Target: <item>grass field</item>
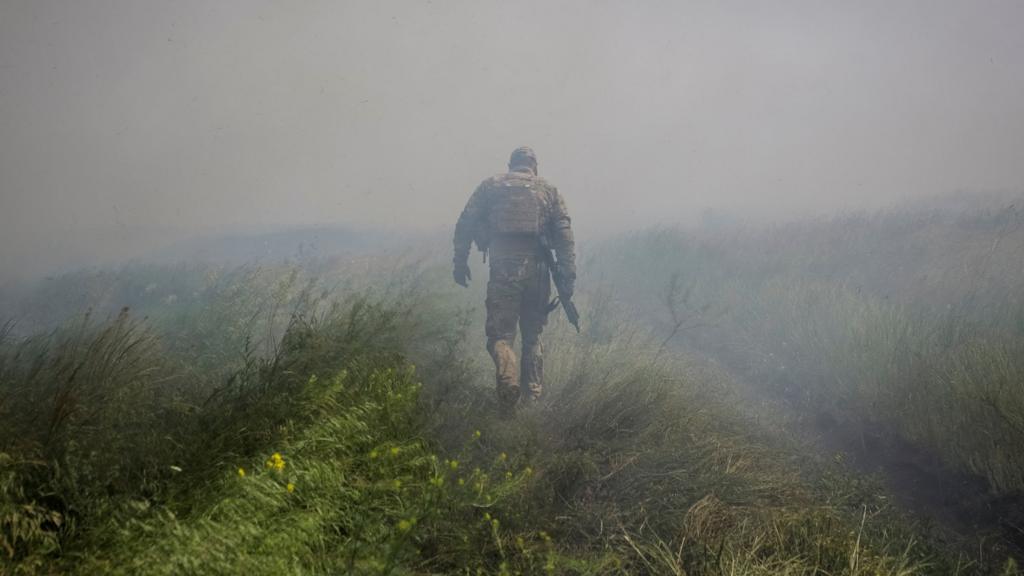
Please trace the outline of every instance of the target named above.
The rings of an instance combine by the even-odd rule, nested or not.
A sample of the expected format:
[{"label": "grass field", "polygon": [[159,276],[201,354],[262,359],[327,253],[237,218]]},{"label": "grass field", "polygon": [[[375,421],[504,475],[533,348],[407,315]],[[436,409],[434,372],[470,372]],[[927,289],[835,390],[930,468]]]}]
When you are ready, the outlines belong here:
[{"label": "grass field", "polygon": [[[943,464],[984,477],[993,498],[1011,498],[1022,489],[1021,319],[1019,258],[1024,238],[1012,215],[880,214],[761,230],[646,231],[591,250],[581,270],[580,306],[588,323],[579,337],[558,317],[548,330],[547,395],[542,405],[508,419],[497,419],[487,358],[481,340],[482,281],[467,292],[451,288],[445,258],[424,254],[329,261],[292,267],[130,266],[117,271],[86,272],[53,280],[23,303],[24,320],[4,330],[0,351],[0,573],[231,574],[235,573],[782,574],[1018,574],[1018,567],[996,543],[956,539],[897,504],[882,481],[804,446],[787,423],[751,405],[749,391],[734,375],[788,406],[891,437],[940,455]],[[719,359],[726,370],[717,370],[686,350]]]},{"label": "grass field", "polygon": [[644,277],[645,283],[621,283],[623,298],[640,304],[641,313],[671,331],[679,318],[687,343],[723,359],[750,379],[808,410],[867,429],[881,429],[938,454],[949,466],[985,477],[995,494],[1019,494],[1024,488],[1024,289],[1024,219],[1014,208],[960,216],[934,212],[848,217],[759,231],[718,231],[697,233],[669,230],[644,233],[608,244],[596,259],[599,273],[612,278]]}]

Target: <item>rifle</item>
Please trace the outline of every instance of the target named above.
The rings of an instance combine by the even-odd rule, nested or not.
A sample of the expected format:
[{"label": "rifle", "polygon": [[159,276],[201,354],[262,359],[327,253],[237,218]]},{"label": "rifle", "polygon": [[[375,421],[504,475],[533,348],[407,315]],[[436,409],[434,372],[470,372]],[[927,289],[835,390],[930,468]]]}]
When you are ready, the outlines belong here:
[{"label": "rifle", "polygon": [[554,311],[560,304],[566,314],[568,320],[580,334],[579,313],[566,288],[566,281],[559,268],[551,248],[546,239],[542,234],[541,239],[541,249],[550,272],[557,291],[557,296],[548,304],[547,313]]}]

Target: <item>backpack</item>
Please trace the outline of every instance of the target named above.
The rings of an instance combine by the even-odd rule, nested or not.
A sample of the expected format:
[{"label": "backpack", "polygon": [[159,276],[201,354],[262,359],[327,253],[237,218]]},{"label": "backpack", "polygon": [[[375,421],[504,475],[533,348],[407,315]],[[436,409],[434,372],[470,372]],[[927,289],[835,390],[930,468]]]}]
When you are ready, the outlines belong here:
[{"label": "backpack", "polygon": [[543,217],[543,203],[539,195],[542,184],[532,178],[515,175],[506,175],[495,182],[491,190],[487,222],[489,233],[496,235],[527,235],[540,236]]}]

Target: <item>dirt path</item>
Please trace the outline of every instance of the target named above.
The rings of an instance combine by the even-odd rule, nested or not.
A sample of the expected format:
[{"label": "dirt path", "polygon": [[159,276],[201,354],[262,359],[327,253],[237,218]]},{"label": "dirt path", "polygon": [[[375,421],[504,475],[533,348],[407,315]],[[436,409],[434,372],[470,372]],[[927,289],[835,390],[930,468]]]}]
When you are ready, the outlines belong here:
[{"label": "dirt path", "polygon": [[880,478],[896,505],[913,516],[935,526],[941,534],[962,545],[984,545],[986,552],[998,558],[1012,556],[1019,561],[1024,560],[1024,495],[997,497],[990,493],[987,481],[982,477],[951,470],[935,455],[908,443],[882,429],[867,430],[838,422],[828,414],[804,414],[793,400],[773,394],[764,387],[756,386],[717,359],[704,353],[686,350],[686,354],[724,374],[753,410],[770,418],[779,420],[786,432],[825,459],[840,453],[855,472]]},{"label": "dirt path", "polygon": [[987,539],[994,554],[1011,554],[1018,559],[1024,558],[1024,498],[1019,495],[998,497],[991,494],[986,480],[982,477],[949,469],[938,456],[902,440],[896,435],[880,430],[865,431],[831,422],[827,418],[819,417],[813,429],[820,447],[829,452],[842,452],[856,470],[869,474],[877,474],[900,506],[919,517],[927,519],[961,539]]}]

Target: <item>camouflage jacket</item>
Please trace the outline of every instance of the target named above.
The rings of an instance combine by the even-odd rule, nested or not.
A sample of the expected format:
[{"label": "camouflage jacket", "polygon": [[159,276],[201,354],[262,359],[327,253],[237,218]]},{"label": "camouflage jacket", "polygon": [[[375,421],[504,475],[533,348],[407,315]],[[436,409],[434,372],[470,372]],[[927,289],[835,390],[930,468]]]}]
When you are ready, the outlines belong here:
[{"label": "camouflage jacket", "polygon": [[508,181],[525,181],[534,192],[540,205],[539,233],[544,235],[548,243],[555,251],[560,265],[566,273],[575,276],[575,259],[574,238],[568,213],[564,201],[555,187],[531,172],[515,170],[484,180],[475,190],[462,212],[455,227],[454,240],[454,261],[456,265],[466,264],[471,246],[473,242],[484,252],[495,238],[494,226],[490,218],[491,209],[499,199],[498,195],[504,193]]}]

